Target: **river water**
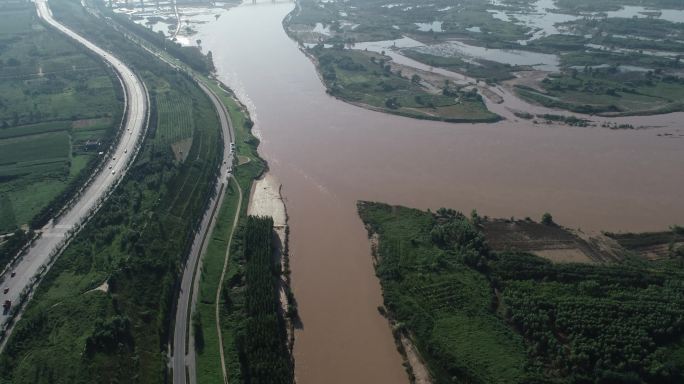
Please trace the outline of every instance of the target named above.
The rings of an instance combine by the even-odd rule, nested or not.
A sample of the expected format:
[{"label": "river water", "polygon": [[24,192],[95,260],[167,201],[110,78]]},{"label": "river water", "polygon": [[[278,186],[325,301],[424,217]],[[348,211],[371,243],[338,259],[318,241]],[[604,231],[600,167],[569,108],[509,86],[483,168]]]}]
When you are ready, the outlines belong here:
[{"label": "river water", "polygon": [[495,124],[452,124],[414,120],[365,110],[328,97],[312,63],[286,35],[280,22],[293,7],[292,3],[244,5],[221,13],[221,17],[197,26],[204,50],[211,50],[220,79],[232,87],[249,108],[262,141],[260,151],[283,186],[291,226],[290,239],[293,288],[298,301],[303,327],[295,333],[296,376],[300,384],[371,383],[383,384],[408,382],[386,321],[376,311],[382,300],[378,281],[374,276],[366,233],[355,211],[356,200],[374,200],[420,208],[452,207],[467,212],[474,208],[489,216],[539,218],[544,211],[552,212],[556,221],[570,227],[597,230],[659,230],[684,219],[684,170],[683,114],[634,119],[635,123],[664,127],[641,130],[611,130],[603,128],[536,125],[511,119]]}]

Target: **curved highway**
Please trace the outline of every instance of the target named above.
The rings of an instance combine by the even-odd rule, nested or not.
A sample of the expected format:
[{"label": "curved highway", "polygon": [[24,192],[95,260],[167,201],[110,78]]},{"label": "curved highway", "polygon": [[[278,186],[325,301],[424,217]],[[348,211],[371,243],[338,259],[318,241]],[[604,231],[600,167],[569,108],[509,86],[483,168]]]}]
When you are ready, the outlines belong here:
[{"label": "curved highway", "polygon": [[[111,188],[118,183],[137,152],[138,146],[142,139],[147,117],[147,92],[141,80],[120,60],[55,20],[45,0],[36,0],[37,15],[46,23],[83,45],[106,61],[116,72],[125,89],[125,122],[118,141],[107,154],[108,158],[99,173],[93,176],[87,187],[78,198],[60,217],[55,223],[50,223],[40,230],[41,234],[24,256],[0,276],[0,290],[8,289],[7,293],[2,295],[2,301],[9,300],[16,306],[23,291],[30,294],[35,277],[49,266],[53,254],[58,251],[71,232],[92,215]],[[8,325],[9,315],[3,313],[0,317],[0,330]]]},{"label": "curved highway", "polygon": [[215,224],[217,213],[222,203],[232,168],[234,152],[230,149],[230,143],[234,142],[234,134],[232,122],[225,107],[216,94],[199,80],[195,79],[197,84],[207,95],[211,100],[218,114],[222,129],[222,135],[224,142],[224,153],[216,187],[216,196],[212,200],[202,220],[201,226],[195,237],[182,277],[180,292],[177,305],[173,341],[173,352],[172,363],[174,384],[196,383],[194,343],[188,344],[192,338],[188,327],[191,313],[197,298],[196,293],[198,288],[201,270],[201,256],[206,248],[206,238]]}]

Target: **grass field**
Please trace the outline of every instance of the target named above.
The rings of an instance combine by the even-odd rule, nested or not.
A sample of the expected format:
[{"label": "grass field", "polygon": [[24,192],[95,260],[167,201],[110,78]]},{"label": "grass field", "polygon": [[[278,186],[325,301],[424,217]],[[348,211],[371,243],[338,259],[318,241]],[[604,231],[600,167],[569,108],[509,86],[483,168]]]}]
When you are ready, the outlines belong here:
[{"label": "grass field", "polygon": [[[198,326],[202,328],[203,341],[197,349],[197,381],[203,383],[223,383],[223,379],[219,355],[220,346],[216,329],[215,312],[215,300],[226,253],[229,236],[232,230],[234,216],[236,212],[238,196],[236,183],[232,180],[227,187],[224,202],[220,209],[217,221],[211,235],[207,250],[203,257],[203,266],[198,295],[198,300],[195,310],[197,314],[193,321]],[[228,360],[231,376],[237,371],[233,363],[235,357],[231,355]]]},{"label": "grass field", "polygon": [[[0,151],[0,197],[5,203],[5,212],[13,212],[0,222],[0,233],[8,232],[28,223],[47,206],[62,203],[72,183],[77,183],[94,166],[93,153],[105,149],[112,136],[122,109],[122,103],[117,100],[118,83],[113,83],[111,74],[100,61],[85,54],[83,50],[60,34],[48,29],[38,21],[33,4],[21,2],[8,2],[0,5],[0,48]],[[101,141],[102,146],[86,151],[83,144],[89,140]],[[82,124],[95,118],[96,124]]]},{"label": "grass field", "polygon": [[514,77],[512,72],[520,69],[519,67],[483,60],[478,60],[476,64],[472,64],[458,57],[444,57],[420,52],[409,49],[402,51],[402,54],[417,61],[422,62],[434,67],[440,67],[478,79],[482,79],[488,82],[497,82],[510,79]]},{"label": "grass field", "polygon": [[409,79],[396,72],[392,71],[387,63],[388,58],[374,53],[347,49],[314,47],[308,51],[316,57],[324,81],[330,94],[344,100],[378,109],[386,112],[415,118],[456,122],[479,122],[498,121],[498,116],[488,111],[481,98],[476,92],[463,92],[453,89],[450,94],[442,93],[430,93],[420,83],[420,78]]},{"label": "grass field", "polygon": [[618,67],[599,69],[593,69],[587,67],[583,70],[565,72],[559,75],[552,75],[546,78],[541,84],[545,93],[529,88],[517,87],[519,94],[528,100],[552,107],[559,107],[578,112],[605,114],[647,114],[678,111],[684,108],[682,101],[684,97],[684,81],[678,78],[661,74],[634,72],[621,72]]}]

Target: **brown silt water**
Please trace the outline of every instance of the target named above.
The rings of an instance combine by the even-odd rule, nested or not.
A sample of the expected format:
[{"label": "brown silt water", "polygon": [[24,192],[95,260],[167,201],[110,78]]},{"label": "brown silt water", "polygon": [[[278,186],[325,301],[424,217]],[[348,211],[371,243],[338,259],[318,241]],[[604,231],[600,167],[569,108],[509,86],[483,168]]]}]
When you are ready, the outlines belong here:
[{"label": "brown silt water", "polygon": [[[294,4],[255,4],[247,4],[221,13],[221,17],[199,26],[203,49],[212,51],[219,78],[232,87],[249,108],[262,142],[260,149],[276,178],[282,183],[289,216],[292,278],[303,325],[296,333],[295,352],[297,381],[301,384],[371,383],[388,384],[408,382],[386,320],[376,311],[382,300],[379,283],[374,274],[367,235],[356,211],[356,200],[373,200],[425,209],[445,206],[468,212],[472,209],[493,217],[538,217],[549,210],[557,222],[569,227],[593,230],[631,231],[660,230],[683,220],[684,160],[683,113],[621,120],[661,127],[642,130],[611,130],[603,128],[535,125],[528,121],[510,119],[494,124],[452,124],[416,120],[369,111],[328,97],[312,63],[283,31],[281,23]],[[518,99],[510,98],[515,108],[525,108]],[[506,102],[495,108],[505,114]]]}]

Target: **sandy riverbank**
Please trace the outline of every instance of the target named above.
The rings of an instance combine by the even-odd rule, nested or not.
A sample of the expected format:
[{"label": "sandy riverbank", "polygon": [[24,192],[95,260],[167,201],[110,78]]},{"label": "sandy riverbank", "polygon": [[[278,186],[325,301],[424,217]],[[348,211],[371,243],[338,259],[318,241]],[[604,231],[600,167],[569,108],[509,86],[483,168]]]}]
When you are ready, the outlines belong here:
[{"label": "sandy riverbank", "polygon": [[248,214],[256,216],[268,216],[273,217],[275,237],[275,251],[274,258],[280,261],[282,274],[279,284],[279,289],[281,309],[283,315],[286,321],[286,326],[288,334],[288,347],[291,352],[294,344],[294,325],[291,320],[287,315],[290,304],[288,298],[288,293],[290,285],[289,266],[288,240],[287,211],[281,193],[281,185],[272,174],[266,173],[263,177],[255,181],[252,185],[248,209]]}]

